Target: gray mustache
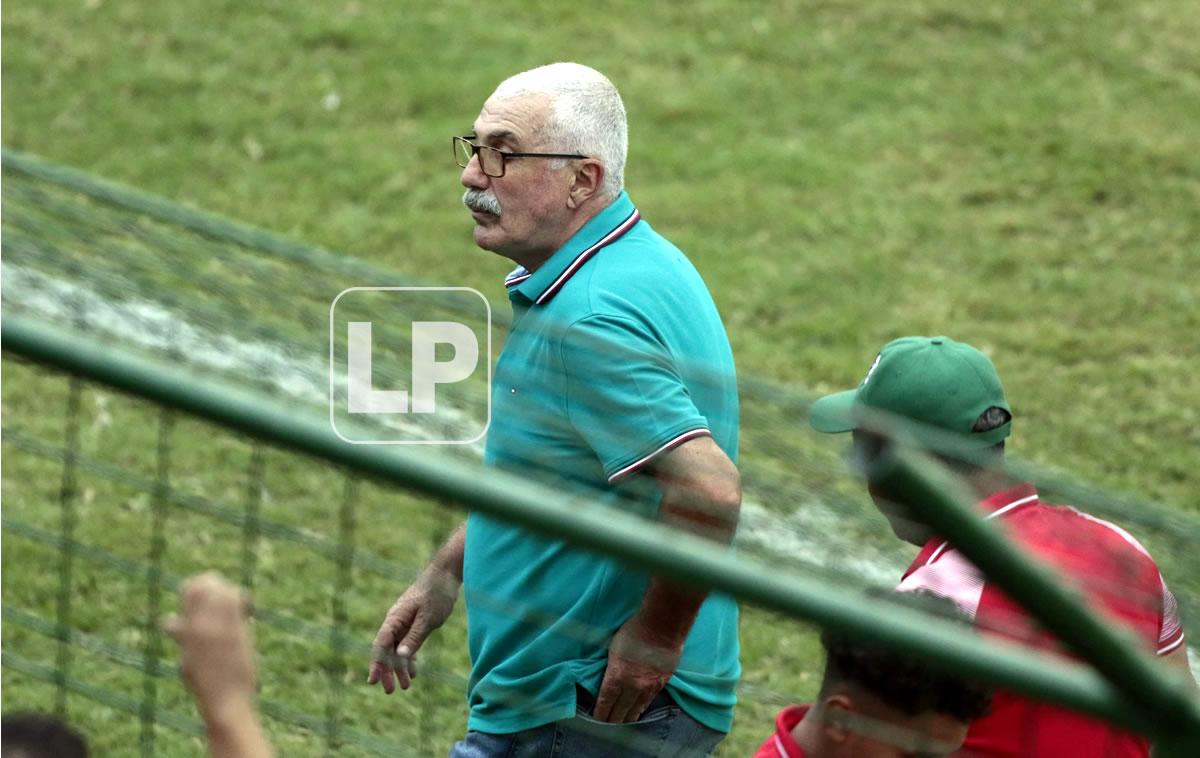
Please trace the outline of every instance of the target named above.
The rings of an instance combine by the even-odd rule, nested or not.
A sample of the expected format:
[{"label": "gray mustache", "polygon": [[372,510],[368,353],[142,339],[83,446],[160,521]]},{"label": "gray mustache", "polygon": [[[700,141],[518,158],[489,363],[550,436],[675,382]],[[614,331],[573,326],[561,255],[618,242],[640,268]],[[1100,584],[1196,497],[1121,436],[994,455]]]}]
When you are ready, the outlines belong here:
[{"label": "gray mustache", "polygon": [[497,216],[501,215],[502,210],[499,201],[495,196],[488,192],[476,189],[468,189],[463,196],[462,201],[465,206],[474,211],[490,213]]}]

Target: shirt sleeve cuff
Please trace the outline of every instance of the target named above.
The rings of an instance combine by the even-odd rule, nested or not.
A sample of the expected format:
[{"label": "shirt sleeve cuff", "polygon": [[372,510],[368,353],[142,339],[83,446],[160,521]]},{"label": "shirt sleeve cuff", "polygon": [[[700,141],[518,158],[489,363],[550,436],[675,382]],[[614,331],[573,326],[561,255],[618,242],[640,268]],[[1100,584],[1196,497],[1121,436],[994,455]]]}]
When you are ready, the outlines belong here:
[{"label": "shirt sleeve cuff", "polygon": [[1169,640],[1160,640],[1157,651],[1157,655],[1161,656],[1166,655],[1178,648],[1184,643],[1184,635],[1181,628],[1176,636]]},{"label": "shirt sleeve cuff", "polygon": [[608,484],[615,484],[640,470],[665,453],[690,440],[705,436],[712,436],[710,430],[705,427],[697,427],[676,435],[656,448],[651,452],[624,466],[611,473],[608,477]]}]

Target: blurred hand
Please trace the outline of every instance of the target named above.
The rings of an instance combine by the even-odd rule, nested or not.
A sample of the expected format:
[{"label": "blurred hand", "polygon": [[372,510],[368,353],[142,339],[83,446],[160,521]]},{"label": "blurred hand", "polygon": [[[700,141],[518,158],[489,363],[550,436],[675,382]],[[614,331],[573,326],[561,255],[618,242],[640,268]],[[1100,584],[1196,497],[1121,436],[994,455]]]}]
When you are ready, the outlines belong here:
[{"label": "blurred hand", "polygon": [[368,679],[368,685],[379,683],[387,694],[394,692],[397,681],[401,689],[407,690],[416,674],[415,655],[430,633],[443,625],[452,612],[461,583],[449,574],[431,568],[422,573],[397,600],[388,612],[374,640]]},{"label": "blurred hand", "polygon": [[252,703],[255,693],[255,671],[252,642],[247,624],[249,604],[241,590],[223,579],[219,574],[209,572],[184,581],[179,596],[179,613],[168,618],[163,627],[180,645],[181,671],[185,682],[196,698],[201,714],[207,714],[231,703]]},{"label": "blurred hand", "polygon": [[635,615],[616,632],[610,644],[607,667],[601,684],[593,714],[594,719],[615,723],[624,723],[637,721],[654,698],[665,686],[677,667],[682,651],[682,642],[677,643],[654,639]]}]

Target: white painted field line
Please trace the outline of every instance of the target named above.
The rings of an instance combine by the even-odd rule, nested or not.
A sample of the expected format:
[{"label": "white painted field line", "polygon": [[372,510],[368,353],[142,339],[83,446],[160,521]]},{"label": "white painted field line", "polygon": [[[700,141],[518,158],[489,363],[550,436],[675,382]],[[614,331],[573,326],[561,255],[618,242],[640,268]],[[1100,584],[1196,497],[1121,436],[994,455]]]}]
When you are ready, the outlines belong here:
[{"label": "white painted field line", "polygon": [[[329,386],[329,371],[322,352],[297,356],[293,347],[269,341],[241,339],[209,330],[188,321],[186,317],[153,300],[135,297],[115,301],[80,282],[59,279],[30,268],[5,262],[3,266],[3,298],[6,303],[34,313],[53,323],[72,324],[81,312],[89,332],[110,336],[124,344],[162,355],[173,352],[185,357],[186,363],[206,370],[268,384],[285,397],[308,404],[319,410],[327,409]],[[375,419],[380,425],[402,431],[405,437],[416,438],[432,434],[428,428],[401,416]],[[453,431],[478,429],[479,425],[465,413],[450,407],[438,420],[449,425]],[[469,446],[482,456],[482,442]],[[338,381],[344,387],[345,377]]]}]

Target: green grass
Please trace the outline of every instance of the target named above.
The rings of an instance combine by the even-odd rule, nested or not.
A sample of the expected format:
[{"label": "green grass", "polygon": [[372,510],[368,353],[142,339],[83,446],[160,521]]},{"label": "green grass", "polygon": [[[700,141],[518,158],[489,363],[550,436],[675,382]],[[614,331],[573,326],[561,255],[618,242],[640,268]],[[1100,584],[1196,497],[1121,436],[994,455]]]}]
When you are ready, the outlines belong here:
[{"label": "green grass", "polygon": [[[905,333],[945,333],[988,349],[1003,375],[1017,418],[1013,450],[1110,488],[1135,492],[1197,514],[1200,365],[1200,19],[1184,1],[964,5],[946,2],[613,4],[600,12],[552,2],[483,6],[452,2],[426,8],[391,3],[73,2],[8,3],[3,10],[5,144],[346,253],[429,283],[473,286],[507,308],[498,282],[511,264],[472,247],[447,138],[471,122],[484,98],[502,77],[543,62],[572,58],[604,70],[622,90],[630,116],[629,190],[646,218],[694,259],[722,309],[742,373],[819,391],[854,385],[882,343]],[[463,706],[453,680],[387,700],[360,687],[361,662],[348,667],[342,713],[348,724],[432,755],[461,732]],[[796,699],[812,695],[816,661],[811,634],[751,610],[742,628],[748,680]],[[455,517],[368,486],[360,498],[360,547],[415,567]],[[333,565],[285,542],[268,540],[260,555],[259,601],[318,623],[328,621],[337,582]],[[175,429],[177,487],[235,504],[243,502],[249,445],[182,418]],[[89,388],[84,395],[84,451],[152,477],[156,411]],[[335,537],[341,479],[302,460],[271,453],[264,516]],[[261,624],[264,696],[313,714],[325,713],[331,675],[313,640]],[[144,493],[82,477],[79,537],[130,560],[147,560],[146,524],[153,506]],[[108,567],[80,563],[79,628],[137,651],[142,640],[147,588]],[[66,383],[6,360],[3,422],[54,442],[61,441]],[[56,530],[59,465],[5,447],[4,516]],[[171,510],[166,566],[175,575],[213,565],[238,574],[239,529]],[[5,533],[4,601],[53,616],[56,553]],[[400,581],[357,571],[345,599],[350,634],[365,643]],[[71,714],[108,753],[133,752],[137,720],[72,696]],[[748,412],[744,456],[749,466],[780,470],[779,420]],[[726,754],[743,755],[769,728],[773,704],[753,701],[741,709]],[[1152,538],[1170,582],[1196,582],[1195,543]],[[53,690],[5,670],[6,707],[52,705]],[[465,659],[460,613],[430,651],[442,670],[462,671]],[[139,695],[140,679],[125,668],[90,659],[76,674]],[[50,665],[54,647],[6,622],[3,647]],[[272,721],[284,754],[317,754],[322,741]],[[806,469],[793,477],[814,490],[849,488],[832,474]],[[195,754],[199,743],[163,730],[162,754]],[[165,676],[159,686],[169,707],[188,712],[181,689]],[[327,302],[344,287],[379,282],[337,281],[312,299]],[[100,396],[113,420],[101,424]]]}]

